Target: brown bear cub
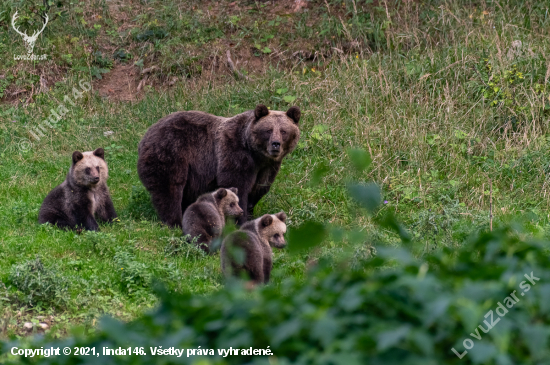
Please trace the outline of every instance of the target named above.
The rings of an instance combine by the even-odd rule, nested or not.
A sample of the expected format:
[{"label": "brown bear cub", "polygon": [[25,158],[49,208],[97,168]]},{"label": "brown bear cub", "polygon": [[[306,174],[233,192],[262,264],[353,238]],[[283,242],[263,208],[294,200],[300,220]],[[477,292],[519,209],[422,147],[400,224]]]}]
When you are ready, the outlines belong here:
[{"label": "brown bear cub", "polygon": [[184,234],[189,235],[193,238],[197,236],[197,243],[204,251],[209,252],[212,240],[220,235],[225,225],[226,217],[239,217],[243,212],[239,205],[238,190],[235,188],[220,188],[214,192],[201,195],[196,202],[190,205],[185,211],[182,221],[182,229]]},{"label": "brown bear cub", "polygon": [[298,124],[300,119],[300,108],[292,107],[285,112],[279,111],[270,111],[265,105],[259,105],[254,109],[230,118],[220,117],[198,111],[177,112],[164,117],[148,129],[138,147],[138,173],[141,181],[151,195],[153,204],[163,222],[172,226],[181,226],[183,211],[201,195],[221,187],[237,187],[239,194],[239,204],[245,213],[238,219],[238,224],[244,223],[253,213],[253,209],[258,202],[269,190],[280,168],[282,159],[296,148],[300,135]]},{"label": "brown bear cub", "polygon": [[283,211],[273,215],[267,214],[259,218],[243,224],[239,230],[232,233],[225,238],[222,244],[221,251],[221,267],[225,276],[239,276],[243,273],[247,273],[254,284],[269,283],[270,275],[272,268],[272,246],[279,248],[283,248],[286,244],[284,237],[286,230],[286,215]]},{"label": "brown bear cub", "polygon": [[77,229],[82,228],[93,231],[98,230],[98,224],[95,218],[95,214],[102,221],[111,221],[117,217],[107,186],[108,170],[104,157],[104,151],[101,147],[94,151],[84,152],[74,151],[72,157],[72,165],[65,181],[52,190],[43,201],[39,214],[39,224],[48,222],[61,228]]}]

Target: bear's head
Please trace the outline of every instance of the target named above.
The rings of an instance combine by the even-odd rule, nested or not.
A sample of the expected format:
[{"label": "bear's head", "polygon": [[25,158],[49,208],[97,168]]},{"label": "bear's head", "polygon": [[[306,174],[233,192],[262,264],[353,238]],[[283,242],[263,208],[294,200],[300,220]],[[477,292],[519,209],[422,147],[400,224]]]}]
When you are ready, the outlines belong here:
[{"label": "bear's head", "polygon": [[300,137],[300,131],[298,125],[301,113],[299,108],[295,106],[292,107],[285,112],[279,111],[269,111],[265,105],[258,105],[254,111],[254,120],[250,127],[250,141],[252,148],[270,159],[277,161],[281,161],[283,157],[294,150]]},{"label": "bear's head", "polygon": [[105,183],[108,177],[108,170],[107,165],[104,159],[104,151],[101,147],[93,151],[83,152],[74,151],[72,157],[72,163],[70,174],[74,182],[78,185],[93,188],[101,183]]},{"label": "bear's head", "polygon": [[239,199],[237,195],[239,189],[235,188],[224,189],[226,188],[220,188],[213,193],[214,198],[217,204],[219,212],[225,217],[238,217],[242,215],[243,211],[239,205]]},{"label": "bear's head", "polygon": [[259,233],[262,238],[268,241],[271,246],[278,248],[282,248],[286,246],[286,242],[284,236],[286,232],[286,221],[287,215],[282,211],[278,213],[271,215],[267,214],[259,218],[259,223],[257,228]]}]

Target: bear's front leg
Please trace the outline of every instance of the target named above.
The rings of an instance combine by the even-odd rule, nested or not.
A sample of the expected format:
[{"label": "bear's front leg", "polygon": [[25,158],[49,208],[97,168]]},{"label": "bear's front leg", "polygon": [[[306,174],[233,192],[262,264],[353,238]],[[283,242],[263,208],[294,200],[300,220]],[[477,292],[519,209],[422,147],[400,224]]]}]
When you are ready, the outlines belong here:
[{"label": "bear's front leg", "polygon": [[150,190],[151,200],[162,222],[173,228],[181,227],[183,215],[182,208],[182,202],[184,185],[171,185],[162,189]]},{"label": "bear's front leg", "polygon": [[270,279],[270,274],[272,269],[273,263],[272,265],[272,260],[271,256],[266,256],[268,257],[264,257],[263,262],[263,266],[264,278],[263,283],[265,284],[269,283]]},{"label": "bear's front leg", "polygon": [[[247,212],[248,202],[248,191],[246,194],[241,197],[239,197],[239,204],[241,208],[242,210],[243,208],[243,215],[239,216],[236,222],[237,226],[241,226],[243,224],[247,222],[248,216],[246,213]],[[240,193],[240,188],[239,191]]]},{"label": "bear's front leg", "polygon": [[109,195],[107,194],[105,198],[104,203],[99,209],[97,212],[99,219],[105,222],[113,222],[114,219],[117,218],[117,214],[114,208],[113,202],[112,201]]},{"label": "bear's front leg", "polygon": [[[257,172],[258,172],[255,168],[254,162],[248,153],[240,153],[230,157],[228,156],[220,161],[218,168],[218,186],[228,189],[233,187],[238,189],[239,205],[244,213],[238,218],[237,223],[238,227],[247,221],[248,215],[246,214],[248,210],[248,198],[251,192],[253,186],[256,180]],[[239,161],[240,164],[236,164],[235,161]]]},{"label": "bear's front leg", "polygon": [[93,215],[89,214],[88,214],[84,222],[84,227],[86,230],[93,231],[98,231],[99,227],[99,226]]},{"label": "bear's front leg", "polygon": [[252,188],[250,193],[248,197],[248,203],[247,207],[248,219],[253,219],[253,214],[254,208],[261,198],[267,194],[279,171],[280,167],[280,162],[262,170],[257,174],[256,182]]},{"label": "bear's front leg", "polygon": [[97,231],[99,227],[97,222],[94,217],[91,210],[91,202],[86,201],[84,202],[80,202],[80,204],[75,204],[70,213],[73,218],[75,223],[72,228],[75,229],[79,229],[83,228],[87,230],[93,231]]}]

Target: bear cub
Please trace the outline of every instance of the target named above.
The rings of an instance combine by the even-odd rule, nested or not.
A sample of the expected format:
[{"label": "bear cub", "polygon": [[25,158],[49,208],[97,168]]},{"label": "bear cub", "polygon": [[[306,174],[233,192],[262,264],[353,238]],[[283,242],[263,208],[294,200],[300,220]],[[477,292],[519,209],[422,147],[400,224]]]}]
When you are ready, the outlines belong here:
[{"label": "bear cub", "polygon": [[268,284],[272,267],[272,259],[273,253],[271,247],[283,248],[286,244],[284,237],[286,230],[286,214],[282,211],[273,215],[267,214],[259,218],[243,224],[239,230],[232,233],[225,238],[222,244],[221,251],[221,267],[223,272],[226,277],[233,276],[239,276],[244,272],[246,272],[254,284]]},{"label": "bear cub", "polygon": [[104,157],[104,151],[101,147],[94,151],[82,152],[74,151],[72,157],[72,164],[65,181],[52,190],[45,198],[39,212],[39,224],[50,223],[61,228],[75,229],[82,228],[93,231],[98,231],[98,224],[95,218],[96,215],[101,221],[110,222],[117,217],[107,186],[108,170]]},{"label": "bear cub", "polygon": [[225,221],[227,217],[232,217],[236,218],[242,215],[243,211],[239,205],[238,190],[235,188],[221,188],[213,192],[201,195],[196,202],[190,205],[185,211],[182,221],[182,229],[184,234],[189,234],[192,238],[198,237],[197,243],[200,248],[209,253],[212,240],[220,235],[225,225]]}]

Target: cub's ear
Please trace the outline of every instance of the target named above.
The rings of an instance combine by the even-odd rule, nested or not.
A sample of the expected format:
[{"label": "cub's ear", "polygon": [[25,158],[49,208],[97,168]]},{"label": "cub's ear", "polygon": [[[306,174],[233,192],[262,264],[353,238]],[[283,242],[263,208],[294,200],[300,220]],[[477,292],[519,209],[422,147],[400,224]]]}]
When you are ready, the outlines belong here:
[{"label": "cub's ear", "polygon": [[92,153],[96,156],[102,159],[104,159],[104,150],[103,148],[99,148],[97,149]]},{"label": "cub's ear", "polygon": [[266,214],[261,218],[260,223],[262,227],[267,227],[272,224],[273,220],[272,216],[268,214]]},{"label": "cub's ear", "polygon": [[268,115],[269,111],[267,107],[265,105],[261,104],[257,105],[254,111],[255,116],[256,120],[257,120],[267,115]]},{"label": "cub's ear", "polygon": [[296,106],[291,106],[286,113],[287,116],[293,120],[295,124],[298,124],[300,119],[301,115],[300,109]]},{"label": "cub's ear", "polygon": [[72,157],[73,164],[75,164],[82,159],[83,159],[83,155],[82,153],[78,151],[74,151]]},{"label": "cub's ear", "polygon": [[227,190],[225,188],[221,188],[217,190],[215,194],[216,199],[218,199],[220,200],[227,196]]},{"label": "cub's ear", "polygon": [[233,187],[229,188],[229,190],[233,192],[233,193],[237,195],[238,193],[238,189]]},{"label": "cub's ear", "polygon": [[280,212],[275,215],[278,219],[284,223],[286,223],[287,216],[284,211],[282,211]]}]

